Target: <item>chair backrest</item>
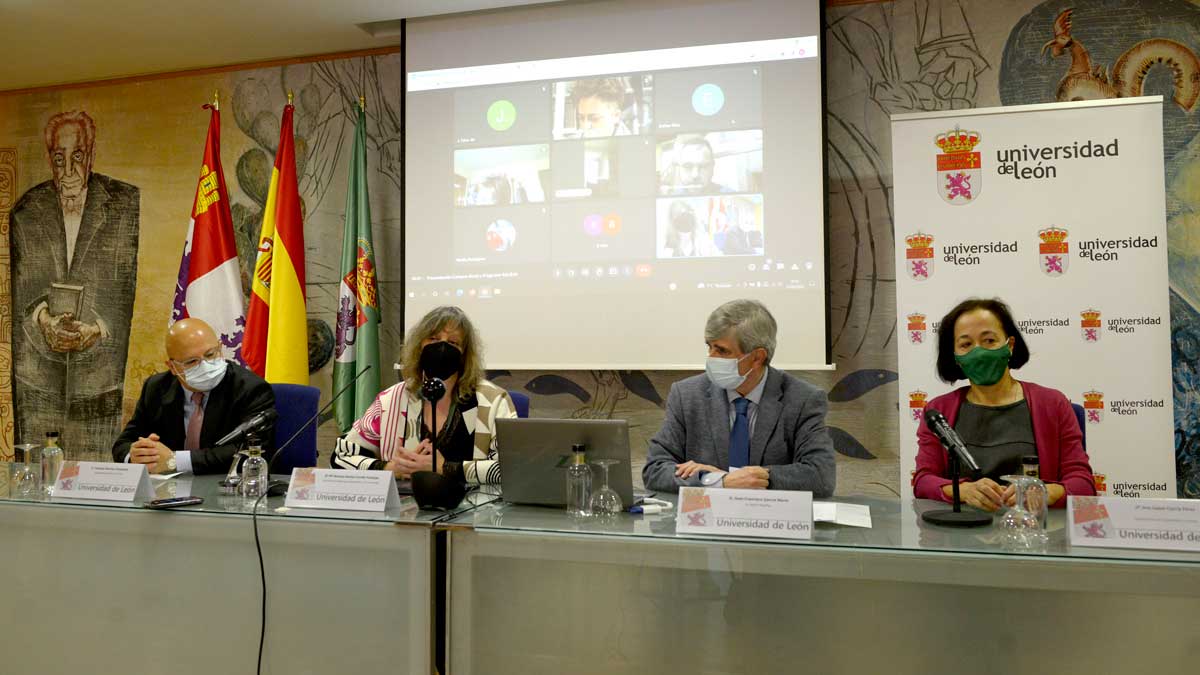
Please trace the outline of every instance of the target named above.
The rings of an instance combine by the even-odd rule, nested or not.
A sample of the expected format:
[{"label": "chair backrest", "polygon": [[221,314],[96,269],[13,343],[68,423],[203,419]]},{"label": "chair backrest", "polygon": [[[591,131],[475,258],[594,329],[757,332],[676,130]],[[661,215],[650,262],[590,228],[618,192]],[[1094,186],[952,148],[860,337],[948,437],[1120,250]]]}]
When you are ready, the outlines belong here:
[{"label": "chair backrest", "polygon": [[1085,410],[1081,404],[1071,403],[1078,424],[1081,432],[1083,449],[1086,451],[1086,431]]},{"label": "chair backrest", "polygon": [[[285,384],[272,384],[275,397],[275,405],[278,416],[276,423],[273,447],[277,449],[290,438],[307,421],[317,413],[320,393],[318,388],[305,385]],[[306,427],[285,451],[283,455],[272,459],[271,465],[272,473],[283,474],[290,474],[294,467],[315,467],[317,460],[317,425],[315,422]]]},{"label": "chair backrest", "polygon": [[519,392],[510,390],[509,393],[519,418],[529,418],[530,399],[527,395]]}]

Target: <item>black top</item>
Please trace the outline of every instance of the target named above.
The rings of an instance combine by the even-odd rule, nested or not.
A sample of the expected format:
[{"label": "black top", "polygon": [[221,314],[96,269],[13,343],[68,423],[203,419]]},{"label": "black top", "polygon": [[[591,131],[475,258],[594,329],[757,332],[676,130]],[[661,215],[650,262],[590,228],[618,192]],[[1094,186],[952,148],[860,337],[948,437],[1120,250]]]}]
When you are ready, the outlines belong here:
[{"label": "black top", "polygon": [[981,468],[977,477],[986,477],[999,482],[1002,475],[1023,475],[1021,456],[1036,455],[1036,450],[1031,417],[1027,402],[1023,400],[1007,405],[993,407],[978,405],[964,399],[954,427]]},{"label": "black top", "polygon": [[[477,407],[476,397],[472,396],[468,402],[457,401],[452,404],[449,413],[450,417],[439,433],[436,444],[437,449],[446,462],[463,462],[473,460],[475,448],[473,436],[467,429],[461,413]],[[421,426],[421,439],[429,439],[432,435],[427,422],[422,415]]]}]

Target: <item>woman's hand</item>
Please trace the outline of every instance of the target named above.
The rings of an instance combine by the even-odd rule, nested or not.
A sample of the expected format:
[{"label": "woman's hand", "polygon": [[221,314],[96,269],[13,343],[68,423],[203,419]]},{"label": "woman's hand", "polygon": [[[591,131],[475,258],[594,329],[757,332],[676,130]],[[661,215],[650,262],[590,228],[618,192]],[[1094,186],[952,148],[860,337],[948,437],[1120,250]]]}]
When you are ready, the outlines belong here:
[{"label": "woman's hand", "polygon": [[[1045,485],[1047,493],[1047,505],[1052,506],[1056,504],[1065,497],[1065,489],[1061,484],[1047,483]],[[1004,488],[1004,504],[1010,507],[1015,506],[1015,486],[1010,485]]]},{"label": "woman's hand", "polygon": [[[387,468],[397,475],[406,478],[419,471],[432,471],[433,456],[431,441],[425,440],[419,444],[417,448],[411,451],[400,449],[394,454],[392,460],[388,462]],[[439,468],[444,466],[444,459],[439,451],[437,458]]]},{"label": "woman's hand", "polygon": [[1062,484],[1046,483],[1048,505],[1053,506],[1061,500],[1065,498],[1065,488]]},{"label": "woman's hand", "polygon": [[[971,482],[962,482],[959,486],[961,499],[964,503],[989,512],[995,511],[1005,503],[1004,489],[999,486],[995,481],[987,478],[982,478],[977,481]],[[948,484],[942,487],[944,495],[952,497],[953,484]]]}]

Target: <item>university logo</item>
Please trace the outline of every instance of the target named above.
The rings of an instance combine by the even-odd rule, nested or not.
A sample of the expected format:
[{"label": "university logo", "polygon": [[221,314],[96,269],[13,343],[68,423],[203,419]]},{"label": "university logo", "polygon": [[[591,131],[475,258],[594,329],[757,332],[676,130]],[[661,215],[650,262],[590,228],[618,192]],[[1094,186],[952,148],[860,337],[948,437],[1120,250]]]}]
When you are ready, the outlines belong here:
[{"label": "university logo", "polygon": [[918,422],[923,419],[926,402],[928,394],[920,390],[909,392],[909,400],[910,414],[913,421]]},{"label": "university logo", "polygon": [[973,151],[980,141],[980,134],[975,131],[966,131],[956,128],[935,137],[935,143],[942,151],[936,156],[938,192],[944,201],[953,205],[961,205],[971,203],[977,197],[981,189],[982,170],[981,165],[981,154]]},{"label": "university logo", "polygon": [[919,232],[905,237],[907,246],[906,255],[906,269],[911,279],[918,281],[928,280],[932,275],[934,262],[933,236]]},{"label": "university logo", "polygon": [[1102,496],[1107,493],[1106,474],[1093,474],[1094,486],[1098,496]]},{"label": "university logo", "polygon": [[1084,405],[1086,422],[1089,424],[1097,424],[1101,422],[1103,417],[1104,407],[1103,393],[1098,391],[1093,390],[1084,393]]},{"label": "university logo", "polygon": [[1093,309],[1089,309],[1080,313],[1081,319],[1081,337],[1085,343],[1095,343],[1099,341],[1102,332],[1101,312]]},{"label": "university logo", "polygon": [[1041,241],[1039,245],[1039,263],[1042,272],[1048,276],[1055,277],[1064,275],[1067,271],[1069,263],[1069,242],[1067,242],[1068,229],[1052,227],[1038,231],[1038,236]]},{"label": "university logo", "polygon": [[924,344],[927,332],[926,316],[919,313],[915,313],[907,315],[907,331],[910,344]]}]

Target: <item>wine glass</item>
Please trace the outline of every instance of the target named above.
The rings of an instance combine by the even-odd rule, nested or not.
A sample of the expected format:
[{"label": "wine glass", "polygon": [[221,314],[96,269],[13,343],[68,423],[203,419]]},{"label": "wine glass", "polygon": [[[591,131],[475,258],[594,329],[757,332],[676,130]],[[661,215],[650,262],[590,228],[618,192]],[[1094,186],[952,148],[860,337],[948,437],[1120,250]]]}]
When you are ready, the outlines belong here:
[{"label": "wine glass", "polygon": [[590,462],[600,468],[600,488],[593,493],[590,502],[591,512],[595,515],[611,515],[618,514],[624,511],[624,506],[618,493],[609,486],[609,467],[621,461],[616,459],[601,459]]}]

